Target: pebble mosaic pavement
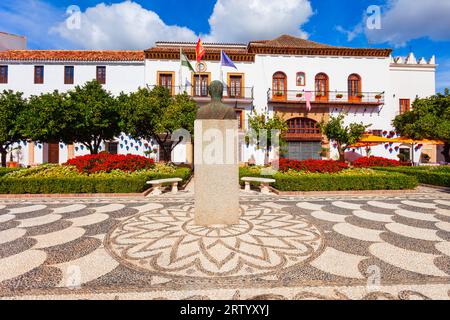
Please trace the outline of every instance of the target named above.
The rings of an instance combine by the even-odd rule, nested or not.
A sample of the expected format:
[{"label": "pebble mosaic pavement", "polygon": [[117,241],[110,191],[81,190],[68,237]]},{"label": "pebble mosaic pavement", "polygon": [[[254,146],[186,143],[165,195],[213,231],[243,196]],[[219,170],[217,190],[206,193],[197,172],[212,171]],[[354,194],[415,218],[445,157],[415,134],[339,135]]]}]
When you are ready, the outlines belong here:
[{"label": "pebble mosaic pavement", "polygon": [[369,196],[241,196],[241,208],[244,213],[239,226],[203,228],[193,225],[193,198],[191,194],[167,195],[158,198],[68,199],[46,199],[0,200],[0,298],[7,299],[277,299],[450,299],[450,194],[437,191],[419,193]]}]

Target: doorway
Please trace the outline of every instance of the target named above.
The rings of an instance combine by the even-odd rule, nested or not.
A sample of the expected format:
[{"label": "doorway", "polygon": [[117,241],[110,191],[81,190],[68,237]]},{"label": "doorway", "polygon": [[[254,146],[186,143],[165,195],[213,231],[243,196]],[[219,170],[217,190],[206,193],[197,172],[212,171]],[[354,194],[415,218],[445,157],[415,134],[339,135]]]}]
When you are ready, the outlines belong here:
[{"label": "doorway", "polygon": [[53,164],[59,164],[59,144],[57,143],[49,143],[48,146],[48,163]]}]

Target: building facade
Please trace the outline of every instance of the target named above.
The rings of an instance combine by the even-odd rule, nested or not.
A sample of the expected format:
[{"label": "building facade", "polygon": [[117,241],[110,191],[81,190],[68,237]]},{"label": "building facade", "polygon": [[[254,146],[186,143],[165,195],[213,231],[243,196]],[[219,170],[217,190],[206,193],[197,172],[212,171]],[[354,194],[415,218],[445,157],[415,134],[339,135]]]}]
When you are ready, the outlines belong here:
[{"label": "building facade", "polygon": [[[55,90],[66,91],[95,78],[114,94],[134,91],[141,87],[165,86],[174,94],[186,92],[193,97],[200,107],[210,101],[207,88],[212,80],[222,80],[225,85],[224,102],[234,106],[243,137],[251,112],[265,113],[269,117],[277,114],[287,122],[289,130],[285,137],[287,144],[284,156],[295,159],[322,158],[338,158],[338,152],[333,143],[322,136],[317,124],[333,116],[344,113],[346,123],[361,122],[370,126],[369,131],[374,134],[387,136],[393,133],[392,121],[397,115],[410,109],[414,99],[435,95],[435,82],[436,62],[434,56],[429,59],[417,59],[412,53],[407,57],[392,57],[390,49],[349,48],[332,46],[284,35],[273,40],[255,41],[245,44],[205,44],[206,54],[201,63],[195,64],[195,43],[158,42],[153,48],[143,51],[59,51],[11,50],[0,52],[0,90],[9,89],[23,92],[25,97]],[[48,144],[24,142],[13,153],[23,166],[49,162],[65,162],[69,158],[87,153],[80,145]],[[147,150],[156,148],[154,141],[136,141],[122,134],[117,140],[104,142],[103,150],[116,153],[148,154]],[[265,152],[245,143],[243,138],[240,148],[240,162],[261,164],[266,161]],[[381,145],[372,148],[372,155],[395,159],[400,152],[410,153],[410,146],[394,145]],[[174,150],[172,157],[173,162],[192,162],[192,145],[184,143]],[[415,159],[420,159],[422,153],[427,153],[433,161],[441,161],[435,147],[427,146],[416,151]],[[193,64],[197,72],[191,72],[188,68],[180,67],[180,49]],[[221,50],[231,58],[238,69],[221,66]],[[349,159],[365,155],[365,150],[354,149],[348,152]]]}]

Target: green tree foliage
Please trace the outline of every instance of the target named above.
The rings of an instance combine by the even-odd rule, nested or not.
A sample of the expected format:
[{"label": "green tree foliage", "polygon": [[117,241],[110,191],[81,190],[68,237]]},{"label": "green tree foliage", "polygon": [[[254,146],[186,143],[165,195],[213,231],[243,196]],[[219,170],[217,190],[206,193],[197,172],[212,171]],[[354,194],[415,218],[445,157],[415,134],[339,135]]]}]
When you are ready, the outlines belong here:
[{"label": "green tree foliage", "polygon": [[438,94],[428,98],[415,100],[412,110],[396,117],[393,124],[397,131],[403,136],[418,140],[425,139],[440,140],[446,143],[445,144],[443,154],[445,158],[446,162],[450,163],[450,93],[448,88],[444,94]]},{"label": "green tree foliage", "polygon": [[17,93],[10,91],[4,91],[0,93],[0,143],[1,163],[4,168],[6,165],[6,161],[7,149],[13,144],[19,141],[23,138],[20,131],[19,124],[19,115],[25,108],[26,101],[22,97],[22,93]]},{"label": "green tree foliage", "polygon": [[63,135],[66,134],[67,128],[70,123],[69,118],[69,111],[64,106],[66,95],[55,90],[53,93],[47,93],[36,96],[37,95],[32,96],[28,99],[27,108],[20,114],[20,127],[24,136],[34,141],[45,142],[54,142],[54,143],[65,140],[64,139]]},{"label": "green tree foliage", "polygon": [[171,96],[169,90],[160,86],[158,86],[150,90],[146,88],[142,88],[135,92],[128,94],[121,94],[118,99],[121,118],[121,127],[123,131],[130,135],[135,139],[155,139],[160,147],[163,154],[164,159],[170,159],[170,155],[173,150],[183,140],[172,141],[172,134],[179,129],[187,130],[191,135],[194,130],[194,123],[196,116],[197,106],[194,100],[185,93],[174,96]]},{"label": "green tree foliage", "polygon": [[[249,129],[251,129],[247,134],[245,138],[247,143],[251,143],[249,142],[252,141],[256,144],[258,148],[263,148],[266,153],[266,158],[270,157],[269,156],[269,151],[272,146],[272,136],[273,132],[277,132],[279,140],[279,146],[283,146],[285,143],[283,139],[283,135],[287,132],[288,128],[287,122],[280,116],[276,114],[272,117],[268,117],[263,113],[259,114],[254,110],[249,117]],[[266,136],[268,140],[264,141],[265,145],[263,146],[260,145],[261,136]]]},{"label": "green tree foliage", "polygon": [[353,123],[348,126],[344,126],[344,115],[340,115],[337,117],[333,117],[327,122],[323,121],[320,125],[321,129],[323,133],[330,141],[334,141],[337,145],[339,153],[340,161],[345,161],[345,151],[347,147],[358,142],[361,138],[370,125],[366,125]]},{"label": "green tree foliage", "polygon": [[120,134],[120,130],[119,123],[120,119],[116,99],[108,92],[95,80],[86,83],[84,86],[78,86],[73,90],[66,93],[60,93],[56,91],[50,94],[43,94],[39,96],[34,96],[29,99],[28,108],[24,112],[21,118],[21,123],[23,123],[23,134],[27,137],[35,141],[46,142],[63,142],[68,144],[75,143],[83,144],[89,150],[91,154],[97,154],[103,141],[112,139]]}]

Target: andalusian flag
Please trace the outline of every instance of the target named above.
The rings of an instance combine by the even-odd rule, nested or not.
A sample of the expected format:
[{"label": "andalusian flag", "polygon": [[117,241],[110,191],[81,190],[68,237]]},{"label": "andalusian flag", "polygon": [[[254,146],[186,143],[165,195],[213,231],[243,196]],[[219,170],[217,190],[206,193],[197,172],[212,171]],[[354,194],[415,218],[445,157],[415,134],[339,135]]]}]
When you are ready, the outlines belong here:
[{"label": "andalusian flag", "polygon": [[192,72],[196,72],[195,71],[187,57],[183,52],[181,48],[180,50],[180,54],[181,66],[182,66],[189,68]]}]

